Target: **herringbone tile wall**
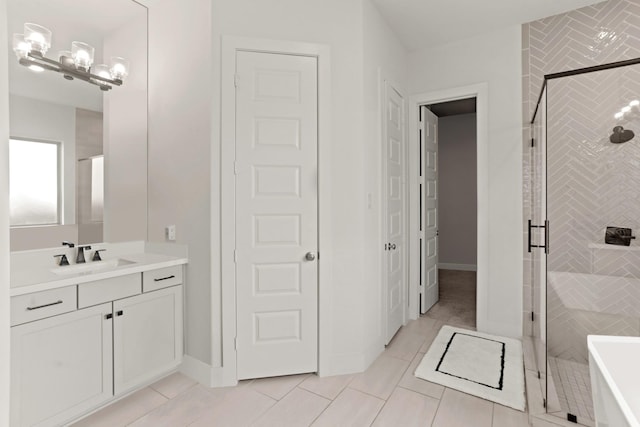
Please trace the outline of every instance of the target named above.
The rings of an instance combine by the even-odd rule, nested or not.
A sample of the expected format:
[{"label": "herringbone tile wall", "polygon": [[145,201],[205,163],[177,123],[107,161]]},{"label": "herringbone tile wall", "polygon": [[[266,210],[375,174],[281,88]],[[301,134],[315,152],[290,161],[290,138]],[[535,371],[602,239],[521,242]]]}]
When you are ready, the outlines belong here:
[{"label": "herringbone tile wall", "polygon": [[[601,247],[593,244],[603,242],[605,226],[612,225],[640,229],[640,120],[622,124],[638,134],[632,141],[619,145],[611,144],[608,139],[615,122],[613,115],[633,99],[640,99],[640,65],[550,81],[548,89],[547,153],[548,215],[551,225],[549,271],[560,272],[550,277],[547,292],[547,340],[549,355],[582,363],[587,363],[586,334],[640,335],[640,314],[636,308],[640,302],[640,293],[637,280],[640,276],[640,251]],[[523,141],[524,223],[532,216],[532,193],[537,188],[530,180],[536,166],[531,161],[529,122],[534,110],[545,74],[640,57],[640,0],[610,0],[591,6],[523,25]],[[524,315],[532,311],[532,293],[540,293],[533,286],[530,255],[524,252]]]},{"label": "herringbone tile wall", "polygon": [[[550,176],[549,187],[560,182],[560,188],[551,190],[555,202],[567,202],[548,206],[552,216],[552,254],[558,257],[549,260],[554,264],[549,268],[558,271],[575,271],[630,276],[636,276],[640,269],[634,253],[628,253],[621,259],[615,254],[598,254],[596,249],[591,251],[585,244],[602,240],[605,225],[632,226],[639,227],[640,213],[637,209],[640,192],[630,193],[632,187],[639,189],[636,175],[628,179],[629,168],[640,168],[638,154],[635,149],[640,143],[638,136],[632,142],[616,147],[606,146],[603,142],[609,135],[614,124],[613,114],[632,99],[640,98],[640,93],[636,87],[636,70],[598,83],[562,82],[569,87],[565,94],[556,91],[557,105],[550,105],[549,122],[556,123],[557,136],[550,139],[549,165],[557,171],[556,176]],[[640,2],[636,0],[611,0],[522,25],[523,95],[523,192],[525,235],[526,242],[526,220],[531,218],[530,153],[530,136],[528,125],[534,110],[545,74],[640,57]],[[524,258],[524,315],[526,320],[531,310],[531,261],[525,247]],[[564,180],[575,169],[577,175],[568,182]],[[640,136],[640,125],[634,129]],[[603,179],[603,174],[610,174],[609,179]],[[527,325],[525,335],[531,329]]]},{"label": "herringbone tile wall", "polygon": [[[617,264],[609,269],[625,275],[640,277],[637,264],[640,259],[636,251],[628,251],[628,257],[623,257],[620,250],[599,250],[593,254],[589,244],[603,243],[606,226],[628,227],[638,231],[640,227],[640,136],[624,144],[613,144],[608,139],[617,123],[613,115],[631,101],[640,97],[640,65],[626,67],[552,80],[548,81],[547,110],[547,213],[551,226],[548,271],[593,273],[596,255],[609,258],[603,265]],[[625,123],[625,128],[640,132],[640,119]]]}]

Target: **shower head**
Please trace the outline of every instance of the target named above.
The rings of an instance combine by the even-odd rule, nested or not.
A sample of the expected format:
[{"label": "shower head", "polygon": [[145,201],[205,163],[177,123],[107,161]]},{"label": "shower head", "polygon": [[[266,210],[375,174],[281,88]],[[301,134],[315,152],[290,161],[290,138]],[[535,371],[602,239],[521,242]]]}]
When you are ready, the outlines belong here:
[{"label": "shower head", "polygon": [[609,139],[610,139],[610,142],[617,144],[626,142],[634,138],[635,134],[632,130],[626,130],[621,126],[616,126],[613,128],[613,132]]}]

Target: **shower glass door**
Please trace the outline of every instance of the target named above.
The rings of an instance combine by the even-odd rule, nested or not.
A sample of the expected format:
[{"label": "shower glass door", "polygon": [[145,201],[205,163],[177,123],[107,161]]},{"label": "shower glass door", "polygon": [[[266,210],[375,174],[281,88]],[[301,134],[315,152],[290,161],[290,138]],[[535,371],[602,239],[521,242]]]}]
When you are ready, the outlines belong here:
[{"label": "shower glass door", "polygon": [[[541,300],[546,297],[546,336],[541,328],[539,341],[547,345],[547,388],[547,412],[584,425],[593,425],[594,416],[588,364],[587,335],[640,336],[640,245],[632,237],[640,228],[640,137],[635,135],[640,131],[640,64],[619,63],[600,69],[584,69],[577,72],[546,76],[546,109],[541,105],[538,110],[546,111],[546,155],[542,147],[539,154],[546,157],[546,170],[536,179],[542,184],[546,180],[546,188],[533,193],[546,193],[546,211],[549,222],[549,252],[546,258],[546,296],[541,287],[537,295]],[[536,250],[537,264],[541,269],[545,262],[544,253]],[[543,196],[538,205],[542,212],[545,202]],[[543,277],[536,277],[536,281],[542,283]],[[607,233],[613,236],[605,239]]]}]

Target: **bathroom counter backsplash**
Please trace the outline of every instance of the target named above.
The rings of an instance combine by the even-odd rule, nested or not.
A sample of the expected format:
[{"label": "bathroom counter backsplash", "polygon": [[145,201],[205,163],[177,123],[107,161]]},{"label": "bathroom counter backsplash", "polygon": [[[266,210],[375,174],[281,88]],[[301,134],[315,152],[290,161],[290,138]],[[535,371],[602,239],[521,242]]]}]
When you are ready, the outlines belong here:
[{"label": "bathroom counter backsplash", "polygon": [[[11,252],[11,276],[10,295],[15,296],[72,285],[147,271],[155,269],[185,264],[188,262],[186,246],[170,243],[158,243],[139,241],[133,242],[88,244],[92,247],[86,254],[86,264],[79,264],[87,268],[76,272],[72,270],[76,265],[75,260],[77,248],[70,248],[64,247],[15,252]],[[65,254],[69,260],[70,266],[58,266],[58,259],[54,255]],[[108,263],[117,260],[124,260],[123,264],[104,269],[101,262]],[[106,249],[100,252],[103,261],[91,261],[94,250]],[[62,270],[71,267],[68,271]]]}]

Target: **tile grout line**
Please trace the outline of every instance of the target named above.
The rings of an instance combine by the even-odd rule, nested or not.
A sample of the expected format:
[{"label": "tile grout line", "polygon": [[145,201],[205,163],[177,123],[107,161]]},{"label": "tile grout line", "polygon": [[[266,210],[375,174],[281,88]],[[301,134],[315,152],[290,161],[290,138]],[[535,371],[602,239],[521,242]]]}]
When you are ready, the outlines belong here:
[{"label": "tile grout line", "polygon": [[438,413],[440,409],[441,404],[444,397],[444,393],[445,393],[447,388],[445,386],[445,391],[444,389],[443,394],[441,399],[438,399],[438,404],[432,421],[430,425],[432,426],[430,427],[434,427],[434,424],[437,418]]},{"label": "tile grout line", "polygon": [[[181,391],[173,397],[170,397],[164,394],[160,391],[152,387],[152,385],[148,386],[151,389],[167,399],[167,401],[173,400],[175,398],[181,395],[192,388],[199,384],[198,382],[194,382],[193,384]],[[162,403],[166,405],[167,402]]]}]

